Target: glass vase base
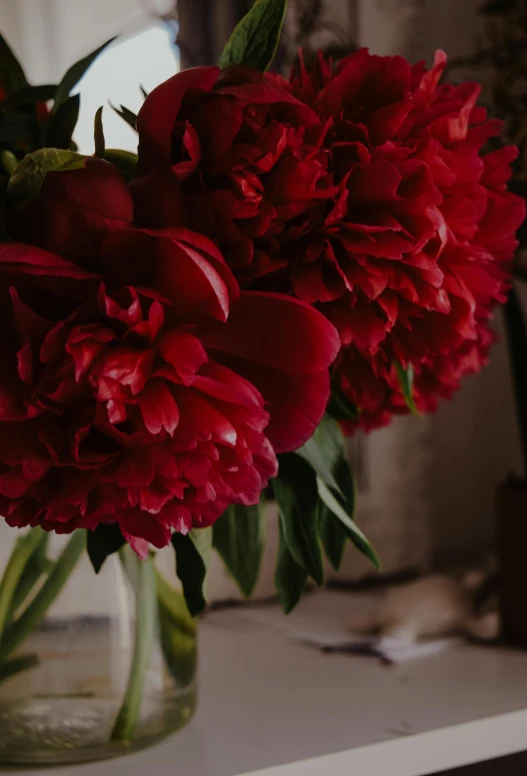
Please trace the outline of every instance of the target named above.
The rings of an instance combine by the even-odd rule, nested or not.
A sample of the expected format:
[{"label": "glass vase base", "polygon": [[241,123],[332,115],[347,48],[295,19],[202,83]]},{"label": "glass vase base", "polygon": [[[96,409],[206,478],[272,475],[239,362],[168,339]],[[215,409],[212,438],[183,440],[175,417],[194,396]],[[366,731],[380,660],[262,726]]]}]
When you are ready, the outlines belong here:
[{"label": "glass vase base", "polygon": [[145,717],[139,721],[132,742],[112,741],[112,731],[119,708],[119,704],[111,700],[72,698],[38,698],[10,704],[0,704],[0,764],[46,765],[73,764],[118,757],[149,747],[169,736],[188,723],[194,714],[196,703],[196,693],[192,688],[172,698],[163,695],[156,707],[155,700],[151,699]]}]

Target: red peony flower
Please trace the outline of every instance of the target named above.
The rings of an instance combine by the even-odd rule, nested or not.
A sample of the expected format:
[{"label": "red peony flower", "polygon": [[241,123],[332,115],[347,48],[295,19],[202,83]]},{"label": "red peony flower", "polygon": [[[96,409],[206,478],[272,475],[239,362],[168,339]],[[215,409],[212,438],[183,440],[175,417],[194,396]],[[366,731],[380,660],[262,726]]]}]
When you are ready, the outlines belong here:
[{"label": "red peony flower", "polygon": [[297,448],[312,434],[326,407],[329,393],[328,367],[337,355],[339,343],[336,331],[322,315],[307,305],[276,294],[246,292],[242,294],[217,248],[205,238],[185,230],[138,230],[131,228],[108,233],[90,271],[61,256],[28,244],[13,243],[0,245],[0,273],[2,358],[0,364],[0,508],[10,526],[42,525],[43,529],[66,533],[80,527],[92,529],[101,523],[118,523],[126,539],[143,555],[149,542],[160,548],[170,541],[171,532],[212,524],[231,503],[254,504],[277,469],[276,452]]},{"label": "red peony flower", "polygon": [[504,302],[511,275],[510,260],[517,244],[514,233],[525,217],[525,202],[505,189],[517,151],[510,147],[487,153],[481,151],[489,139],[500,134],[502,123],[487,119],[485,109],[476,107],[479,88],[476,84],[438,85],[447,58],[439,52],[433,69],[427,72],[422,63],[412,67],[402,57],[376,57],[363,50],[348,57],[335,70],[321,57],[310,74],[303,66],[292,78],[293,94],[309,103],[323,119],[333,121],[324,144],[330,155],[329,168],[341,193],[321,232],[311,236],[312,246],[319,244],[319,260],[299,263],[292,272],[292,287],[299,297],[323,303],[320,307],[336,325],[347,351],[342,354],[338,372],[341,388],[361,411],[359,423],[366,428],[386,423],[392,412],[406,411],[393,364],[414,368],[416,404],[426,411],[436,408],[436,396],[451,396],[463,374],[479,370],[486,360],[492,336],[487,327],[493,307]]},{"label": "red peony flower", "polygon": [[[216,240],[241,285],[283,290],[317,306],[337,327],[346,350],[340,357],[337,381],[361,412],[360,423],[367,426],[385,423],[393,411],[407,412],[397,382],[395,364],[412,367],[426,394],[421,403],[431,408],[464,367],[452,365],[452,359],[484,362],[488,348],[478,346],[493,307],[503,302],[510,280],[510,260],[516,245],[515,231],[525,216],[525,202],[505,189],[516,150],[510,147],[483,154],[487,141],[501,132],[501,122],[486,119],[485,109],[476,107],[478,85],[438,85],[446,60],[441,52],[429,72],[421,63],[412,67],[401,57],[374,57],[363,49],[344,60],[336,70],[321,56],[311,73],[302,66],[289,85],[275,75],[260,76],[237,68],[221,73],[215,68],[202,68],[177,75],[150,94],[138,118],[141,178],[134,183],[134,197],[141,224],[159,226],[187,224]],[[433,364],[435,380],[428,379]]]},{"label": "red peony flower", "polygon": [[[202,67],[179,73],[149,94],[138,116],[140,178],[132,184],[138,225],[151,227],[186,226],[207,235],[218,244],[240,283],[244,285],[265,275],[286,269],[297,248],[304,255],[312,231],[329,198],[339,195],[328,173],[328,156],[322,146],[328,127],[309,106],[294,98],[287,82],[276,76],[262,74],[242,68],[231,68],[223,72],[215,67]],[[287,272],[283,283],[274,276],[270,288],[288,290]]]},{"label": "red peony flower", "polygon": [[133,220],[133,202],[129,189],[119,172],[109,162],[96,158],[86,158],[84,168],[71,170],[66,174],[62,172],[50,172],[46,175],[40,193],[21,211],[8,210],[6,220],[9,233],[15,240],[33,244],[59,254],[85,266],[91,266],[96,262],[102,240],[108,232],[130,226]]}]

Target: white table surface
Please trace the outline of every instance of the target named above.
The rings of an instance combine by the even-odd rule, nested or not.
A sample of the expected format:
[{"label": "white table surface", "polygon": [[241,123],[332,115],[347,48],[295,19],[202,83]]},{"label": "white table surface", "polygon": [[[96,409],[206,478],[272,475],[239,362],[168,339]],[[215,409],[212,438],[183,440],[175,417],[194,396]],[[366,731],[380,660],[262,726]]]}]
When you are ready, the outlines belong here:
[{"label": "white table surface", "polygon": [[[317,649],[288,641],[276,628],[249,627],[238,609],[209,614],[201,625],[200,705],[197,715],[187,727],[158,746],[129,757],[87,765],[45,771],[50,776],[234,776],[264,772],[268,776],[375,776],[386,773],[390,776],[424,776],[449,768],[527,750],[527,653],[500,648],[487,648],[458,644],[437,655],[387,667],[374,658],[320,653]],[[324,592],[306,598],[296,615],[306,621],[311,617],[345,618],[354,600],[340,593]],[[8,768],[4,772],[22,776],[36,771]]]}]

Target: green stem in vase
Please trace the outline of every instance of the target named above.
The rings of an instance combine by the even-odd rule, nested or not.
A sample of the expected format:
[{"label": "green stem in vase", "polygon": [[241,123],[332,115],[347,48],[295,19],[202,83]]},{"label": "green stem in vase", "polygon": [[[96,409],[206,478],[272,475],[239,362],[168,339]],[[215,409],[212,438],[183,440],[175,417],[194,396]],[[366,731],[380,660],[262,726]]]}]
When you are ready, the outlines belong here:
[{"label": "green stem in vase", "polygon": [[8,660],[0,666],[0,683],[23,671],[26,671],[39,665],[39,657],[35,654],[29,654],[27,655],[20,655]]},{"label": "green stem in vase", "polygon": [[45,533],[39,528],[35,528],[16,540],[15,546],[8,563],[0,585],[0,642],[12,609],[13,602],[18,590],[20,582],[31,559],[40,546],[46,539]]},{"label": "green stem in vase", "polygon": [[152,556],[143,561],[137,560],[138,567],[135,588],[136,600],[135,637],[133,658],[125,696],[111,735],[111,740],[128,745],[132,742],[139,717],[143,696],[146,674],[150,664],[155,636],[157,616],[156,595],[156,583]]},{"label": "green stem in vase", "polygon": [[39,591],[31,602],[18,618],[7,628],[0,643],[0,663],[4,662],[31,633],[39,626],[49,609],[60,593],[81,557],[85,548],[86,540],[85,531],[79,530],[72,535],[63,551],[55,562],[46,580]]},{"label": "green stem in vase", "polygon": [[32,531],[41,531],[41,540],[27,563],[19,582],[11,603],[10,609],[7,623],[11,622],[34,590],[44,574],[47,575],[52,569],[54,565],[53,561],[47,556],[50,534],[36,528]]}]

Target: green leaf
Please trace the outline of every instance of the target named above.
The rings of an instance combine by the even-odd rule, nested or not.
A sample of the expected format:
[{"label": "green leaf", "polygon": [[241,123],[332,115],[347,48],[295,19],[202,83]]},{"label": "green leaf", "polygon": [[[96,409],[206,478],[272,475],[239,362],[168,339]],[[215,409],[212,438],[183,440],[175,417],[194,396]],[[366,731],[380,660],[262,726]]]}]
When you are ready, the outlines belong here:
[{"label": "green leaf", "polygon": [[308,462],[313,469],[323,480],[328,486],[339,492],[339,487],[329,468],[323,456],[322,452],[319,448],[314,438],[310,438],[303,446],[296,451],[296,455],[298,455]]},{"label": "green leaf", "polygon": [[323,585],[324,574],[321,548],[318,537],[317,502],[317,482],[316,475],[311,466],[302,458],[294,454],[281,455],[279,474],[273,481],[273,491],[279,510],[279,515],[285,543],[294,560],[313,578],[318,585]]},{"label": "green leaf", "polygon": [[197,658],[196,651],[196,636],[192,636],[179,629],[167,610],[160,603],[159,608],[159,623],[161,647],[167,668],[179,688],[185,688],[189,686],[195,677],[196,664]]},{"label": "green leaf", "polygon": [[332,390],[330,400],[327,409],[327,414],[334,419],[338,421],[357,421],[359,414],[357,407],[350,401],[340,389],[334,387]]},{"label": "green leaf", "polygon": [[94,139],[95,149],[94,156],[100,158],[104,158],[105,150],[105,141],[103,123],[102,121],[103,107],[102,105],[96,112],[94,122]]},{"label": "green leaf", "polygon": [[307,573],[295,560],[289,551],[284,535],[282,526],[280,523],[279,545],[277,563],[275,574],[275,585],[277,590],[280,603],[286,615],[293,610],[300,600],[304,592],[307,581]]},{"label": "green leaf", "polygon": [[325,553],[333,568],[337,571],[340,569],[344,555],[348,534],[340,522],[326,506],[319,500],[319,532]]},{"label": "green leaf", "polygon": [[406,369],[396,362],[395,366],[401,389],[408,408],[413,415],[419,415],[413,396],[413,391],[414,371],[411,365]]},{"label": "green leaf", "polygon": [[72,90],[82,78],[93,63],[106,47],[115,40],[115,36],[87,56],[70,67],[62,79],[56,91],[53,113],[57,113],[61,105],[65,103],[68,99]]},{"label": "green leaf", "polygon": [[46,102],[53,99],[58,85],[49,84],[36,86],[28,86],[20,89],[12,94],[0,103],[0,110],[3,111],[34,105],[41,102]]},{"label": "green leaf", "polygon": [[165,578],[158,569],[154,567],[156,583],[156,588],[159,604],[168,612],[176,627],[185,633],[190,636],[195,636],[197,629],[196,621],[191,616],[188,610],[184,597],[179,589],[174,588]]},{"label": "green leaf", "polygon": [[69,150],[71,145],[73,134],[78,120],[80,108],[80,95],[77,94],[69,98],[60,105],[56,112],[52,113],[48,124],[46,136],[46,144],[50,147]]},{"label": "green leaf", "polygon": [[504,317],[515,398],[516,410],[523,456],[524,476],[527,476],[527,327],[520,300],[514,288],[509,293],[507,304],[504,308]]},{"label": "green leaf", "polygon": [[341,523],[346,530],[348,536],[355,545],[373,564],[378,569],[380,569],[380,562],[376,553],[367,538],[357,525],[341,503],[333,494],[321,479],[317,478],[318,493],[322,501],[325,505]]},{"label": "green leaf", "polygon": [[0,35],[0,83],[5,90],[8,96],[15,92],[28,86],[28,83],[24,71],[4,37]]},{"label": "green leaf", "polygon": [[138,158],[137,154],[130,152],[117,149],[106,149],[103,158],[114,166],[121,174],[126,181],[130,181],[135,175],[137,166]]},{"label": "green leaf", "polygon": [[35,654],[23,654],[7,660],[0,665],[0,683],[24,671],[37,667],[40,663],[38,656]]},{"label": "green leaf", "polygon": [[7,190],[7,198],[10,205],[14,210],[21,210],[33,199],[39,195],[46,175],[50,172],[76,170],[86,166],[86,158],[71,151],[46,148],[34,152],[26,156],[14,171],[10,179]]},{"label": "green leaf", "polygon": [[[330,506],[323,497],[319,506],[319,532],[326,553],[334,568],[338,569],[341,564],[347,538],[351,539],[358,549],[371,559],[377,556],[354,522],[355,502],[355,485],[353,475],[346,457],[346,441],[338,423],[334,420],[326,416],[315,432],[315,437],[339,487],[338,493],[331,489],[321,476],[318,480],[317,485],[320,496],[320,481],[324,484],[325,488],[331,499]],[[341,514],[334,515],[334,505],[338,505],[337,511]],[[344,524],[340,518],[343,513],[346,517]],[[349,521],[356,530],[350,530]]]},{"label": "green leaf", "polygon": [[206,579],[212,544],[212,528],[194,529],[186,536],[175,532],[172,537],[172,544],[176,553],[176,566],[177,574],[182,583],[184,596],[190,613],[193,617],[202,612],[206,605],[205,591]]},{"label": "green leaf", "polygon": [[191,617],[182,594],[168,583],[158,570],[154,568],[159,609],[159,622],[161,645],[167,668],[180,687],[187,687],[194,677],[196,662],[196,623]]},{"label": "green leaf", "polygon": [[224,513],[215,524],[213,528],[213,546],[218,552],[245,597],[250,598],[256,585],[259,574],[265,541],[265,529],[266,525],[263,505],[250,506],[232,505]]},{"label": "green leaf", "polygon": [[337,493],[342,496],[343,494],[338,483],[335,478],[332,470],[339,457],[344,454],[344,439],[343,434],[338,423],[330,417],[325,416],[321,421],[312,438],[301,448],[296,452],[309,462],[317,474],[330,487]]},{"label": "green leaf", "polygon": [[219,68],[224,69],[232,65],[244,65],[265,72],[271,64],[276,54],[285,17],[287,0],[256,0],[251,10],[240,22],[235,29],[220,57]]},{"label": "green leaf", "polygon": [[110,102],[111,108],[135,131],[137,131],[137,115],[132,111],[121,104],[119,109]]},{"label": "green leaf", "polygon": [[87,552],[95,572],[98,575],[107,557],[119,551],[126,543],[119,526],[116,522],[112,524],[100,524],[96,529],[87,531]]}]

